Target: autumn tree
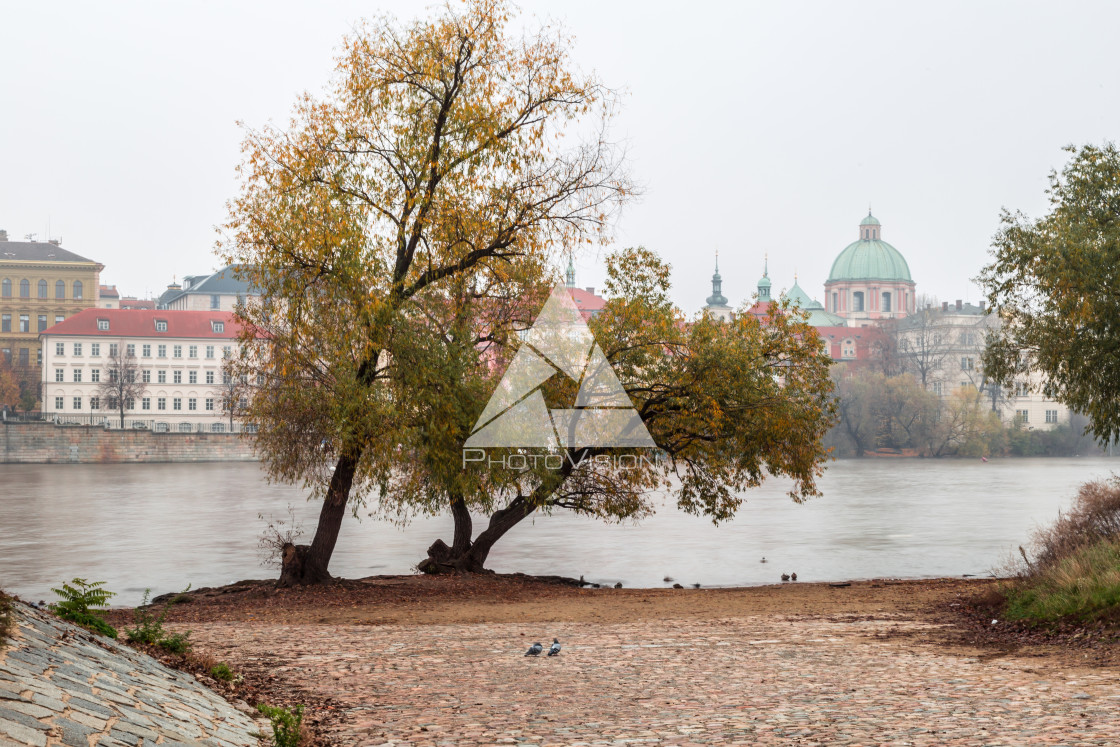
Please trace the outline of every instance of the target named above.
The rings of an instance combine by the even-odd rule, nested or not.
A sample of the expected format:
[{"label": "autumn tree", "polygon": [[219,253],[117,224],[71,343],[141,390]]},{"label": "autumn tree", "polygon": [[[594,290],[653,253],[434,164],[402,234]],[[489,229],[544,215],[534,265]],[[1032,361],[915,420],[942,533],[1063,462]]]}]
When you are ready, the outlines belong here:
[{"label": "autumn tree", "polygon": [[323,97],[303,96],[288,126],[251,132],[245,142],[241,194],[232,204],[223,251],[226,261],[244,264],[241,276],[260,288],[268,304],[246,303],[239,314],[245,323],[242,340],[265,338],[259,353],[237,358],[246,374],[263,373],[266,383],[250,400],[246,416],[259,426],[256,445],[272,478],[306,483],[323,503],[312,544],[285,547],[281,584],[314,583],[329,579],[328,565],[347,509],[356,511],[371,492],[384,497],[402,458],[415,447],[409,440],[441,426],[417,423],[416,393],[399,384],[403,376],[424,373],[398,365],[431,339],[414,334],[422,314],[459,294],[478,294],[491,287],[504,298],[517,297],[561,247],[576,247],[605,230],[611,217],[632,190],[606,131],[618,98],[594,77],[574,70],[567,37],[548,28],[526,35],[510,33],[510,7],[499,0],[473,0],[404,26],[385,19],[363,24],[343,43],[335,81]]},{"label": "autumn tree", "polygon": [[119,427],[123,429],[125,414],[143,394],[147,388],[140,375],[139,365],[134,353],[128,352],[121,354],[118,346],[117,350],[110,355],[104,368],[97,389],[98,395],[107,410],[116,410],[119,415]]},{"label": "autumn tree", "polygon": [[935,299],[929,299],[911,315],[894,323],[892,328],[902,369],[914,375],[923,388],[928,389],[940,373],[953,348],[952,326],[945,321],[943,314]]},{"label": "autumn tree", "polygon": [[993,310],[1003,321],[999,329],[990,334],[983,358],[986,373],[1005,387],[1013,384],[1016,376],[1033,370],[1044,376],[1043,393],[1088,416],[1090,431],[1103,442],[1120,437],[1120,295],[1116,290],[1120,285],[1120,151],[1113,142],[1101,146],[1067,147],[1071,159],[1059,172],[1050,173],[1050,213],[1034,220],[1019,212],[1004,211],[992,251],[992,261],[979,276]]},{"label": "autumn tree", "polygon": [[19,409],[21,389],[19,377],[7,357],[0,356],[0,410],[7,408],[14,410]]},{"label": "autumn tree", "polygon": [[[827,455],[821,440],[834,419],[828,359],[814,330],[793,309],[775,304],[771,315],[762,321],[746,313],[727,323],[706,317],[688,323],[669,299],[669,267],[653,253],[639,248],[612,253],[607,259],[606,308],[589,323],[597,346],[652,440],[650,448],[566,444],[550,450],[487,449],[488,471],[501,473],[513,452],[537,467],[506,475],[507,484],[482,498],[489,519],[477,538],[460,543],[459,538],[470,535],[470,512],[456,513],[456,543],[436,542],[419,566],[425,571],[482,571],[494,543],[534,512],[565,510],[612,521],[643,516],[655,510],[653,497],[664,490],[685,511],[723,521],[733,516],[748,492],[770,475],[792,477],[791,497],[798,502],[818,493],[815,480]],[[545,401],[557,408],[571,407],[580,388],[572,377],[557,373],[542,385]]]}]

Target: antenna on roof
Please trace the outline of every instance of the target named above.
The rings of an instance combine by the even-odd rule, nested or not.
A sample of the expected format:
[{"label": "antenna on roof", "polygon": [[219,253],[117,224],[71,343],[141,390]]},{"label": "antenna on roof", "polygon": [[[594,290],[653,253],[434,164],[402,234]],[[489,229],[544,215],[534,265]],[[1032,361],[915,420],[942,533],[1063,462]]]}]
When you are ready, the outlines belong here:
[{"label": "antenna on roof", "polygon": [[25,236],[25,239],[31,242],[35,242],[36,240],[37,233],[30,233]]}]

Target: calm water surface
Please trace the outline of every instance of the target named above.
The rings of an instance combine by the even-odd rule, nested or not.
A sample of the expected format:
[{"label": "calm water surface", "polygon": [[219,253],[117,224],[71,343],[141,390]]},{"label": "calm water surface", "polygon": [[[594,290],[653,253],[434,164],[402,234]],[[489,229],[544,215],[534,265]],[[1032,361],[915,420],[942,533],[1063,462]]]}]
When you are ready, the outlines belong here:
[{"label": "calm water surface", "polygon": [[[559,574],[639,587],[661,587],[666,575],[684,584],[747,585],[778,582],[781,572],[797,572],[803,581],[880,577],[928,577],[987,573],[1023,542],[1035,525],[1049,522],[1068,504],[1078,484],[1120,469],[1120,460],[1101,457],[1068,459],[946,460],[857,460],[832,463],[821,481],[823,497],[798,505],[785,496],[786,482],[774,480],[750,494],[736,519],[718,527],[669,507],[639,523],[605,524],[562,512],[525,521],[497,544],[489,562],[493,570]],[[155,594],[275,574],[261,567],[256,542],[265,524],[257,515],[284,517],[290,504],[311,534],[319,508],[299,488],[266,484],[256,463],[187,465],[0,465],[0,587],[32,600],[50,599],[49,586],[76,576],[106,581],[118,604],[135,604],[146,586]],[[416,518],[404,528],[366,517],[360,522],[347,516],[331,567],[332,574],[352,577],[410,572],[434,538],[452,539],[450,517]]]}]

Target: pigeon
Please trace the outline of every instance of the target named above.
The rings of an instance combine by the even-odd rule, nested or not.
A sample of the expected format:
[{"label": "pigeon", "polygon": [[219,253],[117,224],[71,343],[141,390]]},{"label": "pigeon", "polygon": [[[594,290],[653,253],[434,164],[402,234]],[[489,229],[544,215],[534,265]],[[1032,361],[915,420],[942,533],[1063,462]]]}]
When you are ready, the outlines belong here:
[{"label": "pigeon", "polygon": [[795,572],[791,574],[791,580],[793,581],[797,581],[797,576],[796,572]]},{"label": "pigeon", "polygon": [[621,582],[617,582],[614,586],[615,589],[619,589],[623,588],[623,584]]},{"label": "pigeon", "polygon": [[671,583],[675,580],[670,576],[666,576],[663,578],[663,582],[667,583]]},{"label": "pigeon", "polygon": [[555,638],[548,652],[547,656],[551,657],[559,654],[561,649],[561,645],[558,640]]},{"label": "pigeon", "polygon": [[790,580],[790,576],[784,573],[781,575],[781,579],[784,583],[785,582]]},{"label": "pigeon", "polygon": [[524,656],[538,656],[542,652],[543,648],[540,642],[536,642],[527,650]]},{"label": "pigeon", "polygon": [[765,563],[768,562],[764,555],[760,561],[761,563]]}]

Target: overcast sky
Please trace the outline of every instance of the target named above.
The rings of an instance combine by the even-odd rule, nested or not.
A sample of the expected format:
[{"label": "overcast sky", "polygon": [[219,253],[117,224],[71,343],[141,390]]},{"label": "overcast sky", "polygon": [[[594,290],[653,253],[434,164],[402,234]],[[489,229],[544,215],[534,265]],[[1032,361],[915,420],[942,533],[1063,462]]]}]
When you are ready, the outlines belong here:
[{"label": "overcast sky", "polygon": [[[1002,206],[1038,215],[1046,210],[1046,176],[1066,160],[1061,146],[1115,139],[1120,131],[1120,55],[1115,52],[1120,3],[831,2],[671,3],[567,0],[523,3],[523,23],[544,17],[560,21],[576,36],[576,62],[627,93],[615,133],[629,144],[632,169],[645,194],[619,218],[616,242],[653,248],[674,265],[675,299],[690,312],[704,305],[717,248],[726,296],[736,306],[753,293],[766,253],[775,290],[791,286],[796,271],[805,290],[819,299],[834,257],[855,237],[870,204],[883,225],[882,237],[904,253],[920,293],[976,301],[980,294],[970,281],[984,263]],[[130,295],[158,294],[173,278],[215,270],[215,227],[224,220],[243,133],[235,123],[285,122],[298,93],[324,89],[340,39],[362,15],[387,12],[405,19],[425,13],[430,4],[401,2],[145,2],[3,3],[0,10],[0,224],[13,239],[61,237],[64,247],[105,264],[102,280]],[[592,252],[578,261],[579,285],[602,285],[600,258]]]}]

